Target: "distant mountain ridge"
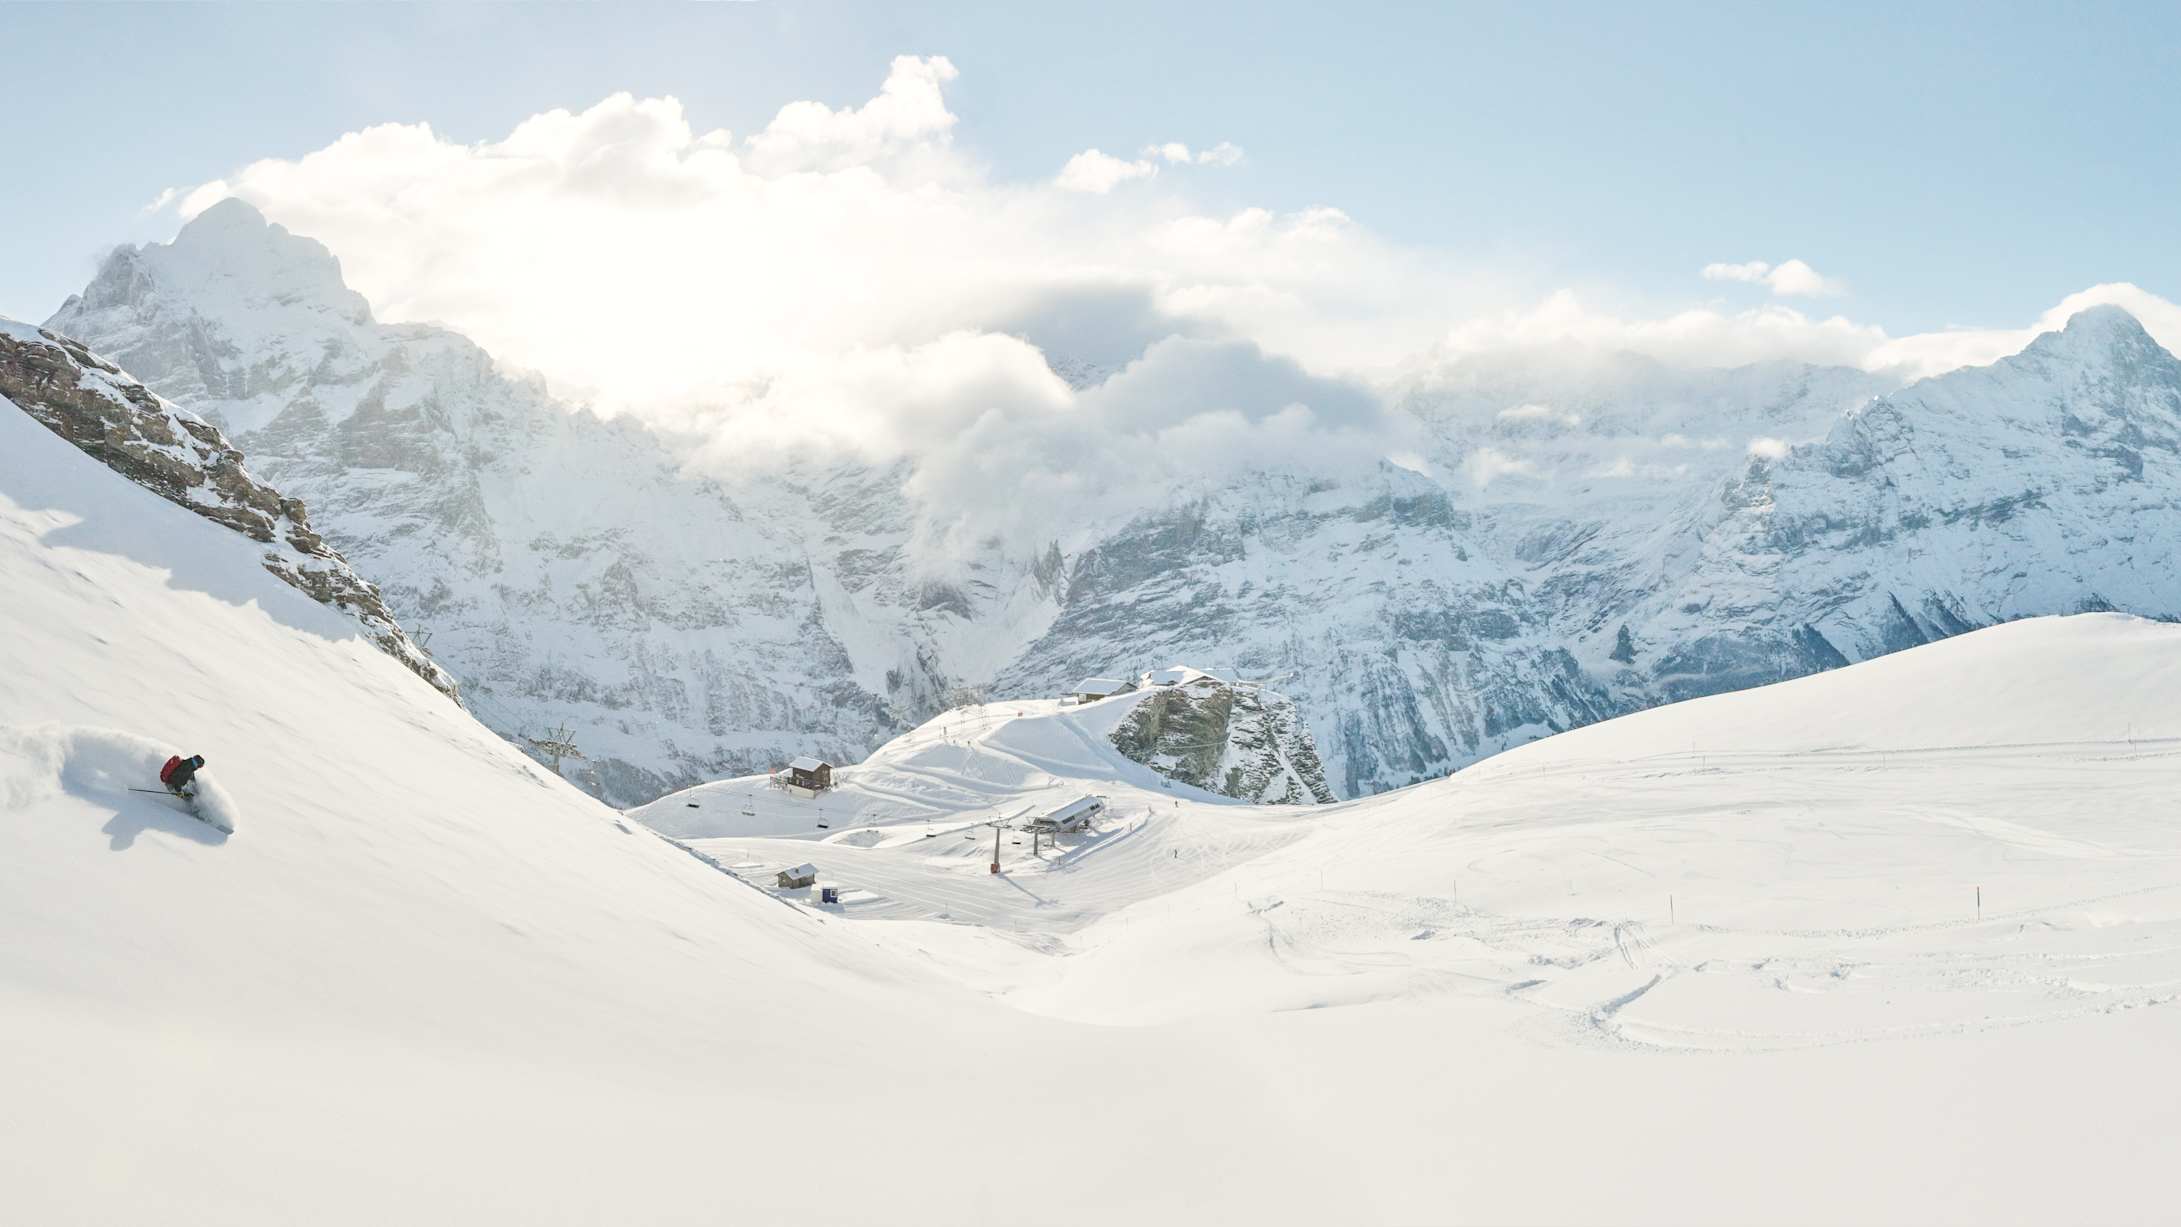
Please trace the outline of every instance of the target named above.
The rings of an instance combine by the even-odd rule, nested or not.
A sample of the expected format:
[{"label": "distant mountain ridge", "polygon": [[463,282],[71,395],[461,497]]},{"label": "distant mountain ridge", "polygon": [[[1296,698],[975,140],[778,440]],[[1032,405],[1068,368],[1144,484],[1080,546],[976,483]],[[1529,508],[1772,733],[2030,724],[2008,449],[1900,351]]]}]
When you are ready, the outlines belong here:
[{"label": "distant mountain ridge", "polygon": [[[1784,679],[2014,617],[2110,608],[2164,619],[2181,615],[2181,583],[2170,576],[2181,369],[2125,312],[2095,309],[2011,359],[1902,387],[1862,371],[1778,363],[1724,370],[1674,368],[1645,359],[1464,359],[1415,377],[1392,394],[1427,443],[1420,453],[1337,482],[1259,471],[1018,557],[988,548],[934,576],[910,558],[906,472],[839,457],[727,484],[685,474],[675,448],[643,428],[570,409],[444,328],[377,324],[324,248],[227,201],[194,219],[172,244],[120,249],[52,321],[228,429],[269,479],[309,500],[325,535],[384,585],[389,605],[431,637],[482,718],[509,737],[566,723],[590,757],[570,773],[606,799],[628,805],[699,780],[763,770],[806,750],[847,761],[966,696],[1057,695],[1078,678],[1192,660],[1243,676],[1276,676],[1313,735],[1331,791],[1348,797],[1429,778],[1536,737],[1660,703]],[[1079,383],[1110,375],[1055,356],[1056,367]]]}]

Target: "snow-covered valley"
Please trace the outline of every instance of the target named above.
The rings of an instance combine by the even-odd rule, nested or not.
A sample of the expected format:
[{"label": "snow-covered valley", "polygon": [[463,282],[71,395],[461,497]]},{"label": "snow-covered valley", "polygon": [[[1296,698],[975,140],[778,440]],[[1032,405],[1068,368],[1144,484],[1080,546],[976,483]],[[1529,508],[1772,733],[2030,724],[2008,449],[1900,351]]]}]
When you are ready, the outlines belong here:
[{"label": "snow-covered valley", "polygon": [[[918,727],[807,800],[757,782],[711,784],[624,817],[550,776],[372,641],[368,628],[269,573],[259,543],[130,483],[10,404],[0,411],[0,839],[0,1081],[10,1088],[0,1199],[20,1222],[1176,1221],[1357,1222],[2152,1221],[2164,1216],[2163,1160],[2181,1121],[2158,1085],[2181,1071],[2169,1016],[2181,987],[2179,628],[2114,614],[2023,620],[1777,685],[1671,705],[1522,746],[1440,782],[1334,806],[1255,806],[1178,784],[1123,756],[1109,738],[1130,696],[1075,707],[1001,704]],[[235,822],[225,835],[126,783],[162,748],[201,752]],[[998,876],[985,820],[1088,793],[1107,800],[1090,829],[1036,850],[1002,831]],[[772,884],[770,870],[808,860],[844,895],[833,908]]]}]

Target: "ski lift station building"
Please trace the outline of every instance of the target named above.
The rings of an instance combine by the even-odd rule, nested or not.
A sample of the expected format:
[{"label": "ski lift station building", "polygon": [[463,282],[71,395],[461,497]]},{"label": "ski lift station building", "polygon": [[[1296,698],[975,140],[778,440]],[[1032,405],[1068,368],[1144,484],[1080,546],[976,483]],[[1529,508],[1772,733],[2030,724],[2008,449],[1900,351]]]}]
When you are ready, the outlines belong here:
[{"label": "ski lift station building", "polygon": [[1135,686],[1127,681],[1102,677],[1090,677],[1080,681],[1068,696],[1079,704],[1094,702],[1117,694],[1135,690]]},{"label": "ski lift station building", "polygon": [[1094,796],[1082,796],[1033,819],[1030,825],[1033,830],[1052,832],[1069,832],[1081,829],[1106,808],[1104,800]]},{"label": "ski lift station building", "polygon": [[1202,670],[1187,666],[1178,665],[1171,667],[1147,672],[1142,675],[1142,685],[1147,689],[1190,685],[1199,681],[1216,680],[1212,675]]},{"label": "ski lift station building", "polygon": [[812,793],[824,791],[833,787],[833,765],[823,760],[810,756],[800,756],[791,761],[783,772],[785,784]]}]

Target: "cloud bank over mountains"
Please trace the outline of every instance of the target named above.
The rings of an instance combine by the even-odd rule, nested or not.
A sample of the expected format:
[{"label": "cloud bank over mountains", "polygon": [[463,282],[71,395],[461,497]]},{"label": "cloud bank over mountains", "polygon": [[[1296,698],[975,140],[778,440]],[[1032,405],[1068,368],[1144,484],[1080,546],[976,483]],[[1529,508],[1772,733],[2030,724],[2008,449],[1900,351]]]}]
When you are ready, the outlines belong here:
[{"label": "cloud bank over mountains", "polygon": [[[726,473],[774,451],[821,446],[916,466],[910,492],[929,501],[948,532],[1045,531],[1017,496],[1027,479],[1053,491],[1170,492],[1237,464],[1319,471],[1379,462],[1411,445],[1384,392],[1403,378],[1483,353],[1628,350],[1678,363],[1723,366],[1778,359],[1847,365],[1911,378],[2000,357],[2082,307],[2108,301],[2132,310],[2167,345],[2181,348],[2181,307],[2127,283],[2092,286],[2028,326],[1892,336],[1879,324],[1777,302],[1842,294],[1846,284],[1799,259],[1709,264],[1695,281],[1763,286],[1772,302],[1622,303],[1608,292],[1542,286],[1456,249],[1391,242],[1330,204],[1293,211],[1202,208],[1189,192],[1243,156],[1233,145],[1150,140],[1133,158],[1084,149],[1049,180],[1008,181],[958,147],[946,89],[959,73],[945,57],[901,56],[874,97],[853,106],[791,101],[755,134],[698,130],[678,100],[615,94],[583,110],[536,114],[499,140],[464,144],[419,123],[374,125],[295,159],[270,158],[154,202],[188,217],[231,195],[330,247],[381,319],[443,321],[567,395],[689,435],[703,464]],[[1488,464],[1471,475],[1481,486],[1506,474]]]}]

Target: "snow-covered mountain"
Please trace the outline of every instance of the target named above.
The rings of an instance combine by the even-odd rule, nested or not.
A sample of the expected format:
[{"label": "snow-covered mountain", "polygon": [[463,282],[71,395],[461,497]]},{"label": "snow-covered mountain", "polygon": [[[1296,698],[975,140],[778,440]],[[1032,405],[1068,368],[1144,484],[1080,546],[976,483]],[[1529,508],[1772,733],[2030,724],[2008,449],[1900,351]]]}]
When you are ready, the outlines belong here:
[{"label": "snow-covered mountain", "polygon": [[[2176,1124],[2159,1086],[2181,1071],[2170,1019],[2181,969],[2172,797],[2181,785],[2181,629],[2113,615],[2022,621],[1798,681],[1666,707],[1546,740],[1455,778],[1345,806],[1257,806],[1179,786],[1124,758],[1091,717],[1126,715],[1128,698],[937,729],[845,788],[916,818],[871,836],[803,823],[791,835],[688,836],[681,850],[555,779],[418,680],[355,620],[267,572],[265,544],[135,481],[38,418],[0,415],[0,947],[0,1216],[11,1222],[690,1224],[717,1222],[1684,1222],[1858,1219],[1874,1205],[1909,1221],[2130,1221],[2158,1216]],[[1109,800],[1095,832],[993,848],[990,809],[1090,791]],[[235,831],[216,830],[142,787],[172,750],[204,752]],[[838,905],[767,889],[772,868],[813,860]],[[671,817],[748,799],[718,785],[653,803]]]},{"label": "snow-covered mountain", "polygon": [[606,799],[633,804],[680,784],[762,768],[808,750],[851,760],[945,698],[950,681],[932,659],[949,623],[1038,616],[1036,588],[921,585],[901,574],[898,476],[818,465],[734,492],[685,475],[652,432],[628,422],[606,421],[550,398],[538,383],[510,376],[467,339],[435,326],[378,324],[323,245],[289,233],[233,199],[197,216],[171,244],[119,249],[48,325],[82,339],[227,430],[269,480],[317,508],[321,529],[383,587],[389,601],[463,683],[466,701],[503,736],[537,737],[565,725],[586,755],[566,771]]},{"label": "snow-covered mountain", "polygon": [[1436,432],[1429,476],[1389,464],[1372,480],[1336,488],[1266,479],[1133,524],[1079,556],[1055,626],[1004,674],[1000,689],[1036,691],[1143,644],[1165,658],[1230,660],[1249,672],[1295,674],[1284,686],[1311,721],[1333,785],[1346,796],[1418,781],[1552,732],[1667,702],[1790,678],[2016,617],[2104,609],[2181,618],[2181,581],[2161,562],[2180,538],[2181,366],[2118,308],[2097,308],[2016,356],[1887,392],[1868,374],[1779,365],[1720,372],[1668,372],[1637,358],[1574,373],[1457,368],[1412,390],[1406,404]]},{"label": "snow-covered mountain", "polygon": [[[801,751],[848,761],[965,698],[1055,696],[1082,675],[1123,675],[1185,659],[1237,676],[1278,676],[1312,731],[1331,790],[1348,797],[1433,777],[1515,744],[1663,702],[1778,680],[2014,617],[2108,607],[2164,618],[2181,614],[2181,583],[2148,561],[2175,535],[2170,500],[2181,375],[2133,320],[2104,308],[2003,362],[1901,388],[1865,372],[1774,363],[1728,370],[1682,369],[1623,355],[1448,359],[1393,391],[1421,446],[1340,482],[1265,470],[1177,495],[1168,507],[1080,525],[1027,559],[986,548],[937,575],[911,562],[907,470],[816,456],[725,483],[688,475],[676,446],[636,426],[570,409],[443,328],[375,323],[325,250],[228,201],[195,218],[172,244],[123,249],[50,321],[225,427],[273,482],[311,502],[323,532],[380,582],[397,614],[422,627],[482,718],[510,737],[567,724],[590,757],[569,773],[621,804],[696,781],[768,768]],[[1108,375],[1054,358],[1079,383]]]},{"label": "snow-covered mountain", "polygon": [[1757,457],[1710,502],[1691,509],[1628,621],[1640,650],[1631,668],[1665,699],[1711,693],[1871,657],[1994,623],[2041,614],[2117,609],[2169,619],[2181,616],[2181,583],[2170,564],[2181,535],[2181,365],[2118,307],[2097,307],[1993,366],[1962,370],[1874,399],[1836,423],[1826,436],[1773,459]]}]

